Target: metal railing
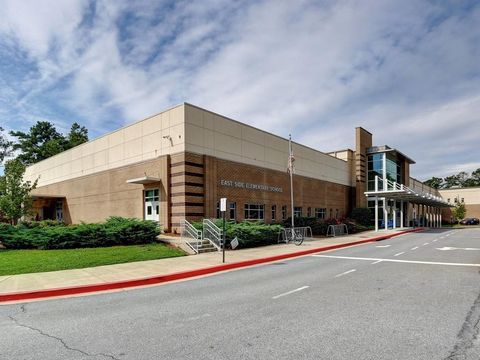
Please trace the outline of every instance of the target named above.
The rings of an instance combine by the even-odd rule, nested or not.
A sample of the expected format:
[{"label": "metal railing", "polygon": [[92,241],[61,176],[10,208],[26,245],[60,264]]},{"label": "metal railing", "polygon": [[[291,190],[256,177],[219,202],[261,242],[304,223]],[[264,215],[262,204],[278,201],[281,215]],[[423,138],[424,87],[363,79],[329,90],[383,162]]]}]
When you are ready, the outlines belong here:
[{"label": "metal railing", "polygon": [[208,240],[219,250],[223,249],[222,248],[223,240],[223,233],[222,229],[217,226],[212,220],[208,219],[204,219],[203,222],[203,238],[204,240]]},{"label": "metal railing", "polygon": [[396,192],[401,191],[411,195],[413,195],[428,199],[429,200],[434,200],[439,202],[446,203],[442,197],[434,195],[430,193],[419,190],[414,190],[411,188],[404,185],[388,179],[383,179],[378,176],[375,176],[374,193],[379,192]]},{"label": "metal railing", "polygon": [[285,228],[280,231],[278,235],[277,242],[279,243],[283,242],[288,243],[294,240],[294,236],[297,237],[303,237],[304,239],[313,238],[311,227],[296,227],[294,228]]},{"label": "metal railing", "polygon": [[195,253],[199,254],[199,248],[202,243],[202,231],[197,229],[190,223],[185,219],[181,221],[181,237],[185,242]]},{"label": "metal railing", "polygon": [[348,228],[346,224],[340,224],[336,225],[329,225],[327,229],[327,233],[326,235],[327,237],[330,236],[334,237],[338,235],[348,235]]}]

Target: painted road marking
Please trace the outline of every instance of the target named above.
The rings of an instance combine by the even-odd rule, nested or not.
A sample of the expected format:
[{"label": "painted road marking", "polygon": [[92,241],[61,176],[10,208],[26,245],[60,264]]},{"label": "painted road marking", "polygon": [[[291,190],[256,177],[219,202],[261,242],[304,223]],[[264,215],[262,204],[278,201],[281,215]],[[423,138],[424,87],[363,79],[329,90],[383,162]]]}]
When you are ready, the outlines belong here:
[{"label": "painted road marking", "polygon": [[272,297],[272,299],[278,299],[278,298],[292,294],[306,289],[310,287],[311,286],[304,286],[299,288],[298,288],[294,290]]},{"label": "painted road marking", "polygon": [[434,239],[433,242],[435,242],[439,239]]},{"label": "painted road marking", "polygon": [[428,245],[430,243],[428,242],[426,243],[424,243],[423,246]]},{"label": "painted road marking", "polygon": [[418,249],[418,246],[411,248],[411,250],[415,250]]},{"label": "painted road marking", "polygon": [[401,252],[399,253],[398,253],[394,255],[395,257],[401,255],[405,253],[406,252]]},{"label": "painted road marking", "polygon": [[391,246],[392,245],[378,245],[375,247],[380,248],[387,248]]},{"label": "painted road marking", "polygon": [[356,269],[352,269],[350,270],[349,270],[343,273],[336,275],[335,278],[340,277],[345,275],[356,271]]},{"label": "painted road marking", "polygon": [[377,260],[377,261],[370,263],[372,264],[376,264],[382,262],[382,260]]},{"label": "painted road marking", "polygon": [[456,250],[461,250],[472,251],[476,251],[480,250],[480,248],[465,248],[449,247],[445,247],[441,248],[437,248],[435,249],[443,251]]},{"label": "painted road marking", "polygon": [[338,259],[357,260],[372,261],[376,261],[380,260],[384,262],[410,263],[415,264],[436,265],[455,266],[476,267],[480,267],[480,264],[464,263],[459,263],[437,262],[419,261],[401,260],[397,259],[375,258],[352,257],[340,256],[332,256],[326,255],[314,254],[313,257],[329,258]]}]

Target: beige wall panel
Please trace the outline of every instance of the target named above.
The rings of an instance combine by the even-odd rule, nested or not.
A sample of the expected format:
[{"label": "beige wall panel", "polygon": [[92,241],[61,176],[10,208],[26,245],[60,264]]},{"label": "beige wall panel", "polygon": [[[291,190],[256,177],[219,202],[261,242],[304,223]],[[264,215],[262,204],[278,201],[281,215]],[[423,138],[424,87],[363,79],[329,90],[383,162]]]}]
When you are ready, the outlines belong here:
[{"label": "beige wall panel", "polygon": [[154,150],[159,150],[161,147],[162,134],[161,131],[157,131],[146,135],[142,138],[142,153],[148,153],[156,151]]},{"label": "beige wall panel", "polygon": [[145,120],[141,122],[140,123],[142,127],[142,136],[145,136],[152,133],[158,132],[162,130],[162,125],[166,124],[163,124],[164,118],[162,114],[158,114]]},{"label": "beige wall panel", "polygon": [[[175,151],[179,152],[184,151],[184,139],[183,111],[184,106],[180,105],[174,108],[86,143],[28,167],[25,174],[25,179],[33,181],[40,175],[39,186],[44,186],[59,181],[76,178],[75,177],[107,170],[145,160],[153,159],[163,154],[170,154]],[[173,147],[168,139],[163,139],[160,131],[163,127],[164,132],[172,137]],[[174,113],[173,117],[178,124],[170,128],[170,112]],[[152,145],[153,137],[148,136],[157,132],[158,146]]]},{"label": "beige wall panel", "polygon": [[242,156],[245,157],[258,161],[263,162],[265,161],[265,147],[261,145],[247,141],[243,140],[242,143]]},{"label": "beige wall panel", "polygon": [[141,159],[143,147],[142,146],[142,138],[137,138],[137,139],[126,142],[124,146],[124,153],[125,159],[130,159],[136,157]]},{"label": "beige wall panel", "polygon": [[[143,126],[142,122],[138,122],[140,123],[136,123],[129,126],[124,129],[124,142],[129,142],[133,140],[141,138],[143,133],[142,128],[143,130]],[[150,131],[146,132],[149,133]]]},{"label": "beige wall panel", "polygon": [[187,141],[187,143],[193,145],[203,147],[205,146],[204,139],[204,132],[203,127],[186,123],[185,126],[185,134]]},{"label": "beige wall panel", "polygon": [[214,139],[215,153],[219,152],[230,153],[234,154],[241,155],[242,151],[242,142],[239,138],[232,136],[225,135],[219,132],[215,132]]}]

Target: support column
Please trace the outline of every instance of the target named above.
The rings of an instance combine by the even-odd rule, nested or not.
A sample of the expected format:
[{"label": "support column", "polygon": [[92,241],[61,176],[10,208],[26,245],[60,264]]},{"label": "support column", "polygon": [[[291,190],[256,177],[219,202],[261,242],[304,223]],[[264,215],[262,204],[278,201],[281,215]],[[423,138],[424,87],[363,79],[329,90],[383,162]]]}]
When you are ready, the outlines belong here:
[{"label": "support column", "polygon": [[[400,228],[403,228],[404,226],[404,202],[402,199],[400,202]],[[408,216],[408,210],[407,212],[407,218]]]},{"label": "support column", "polygon": [[388,230],[388,220],[387,203],[387,199],[385,198],[383,198],[383,202],[384,216],[384,229],[387,230]]},{"label": "support column", "polygon": [[378,196],[376,196],[375,199],[375,230],[377,233],[379,229],[377,228],[379,227],[378,224]]},{"label": "support column", "polygon": [[396,229],[396,201],[394,202],[393,211],[393,215],[392,213],[393,218],[392,221],[393,219],[393,224],[392,228],[395,229]]}]

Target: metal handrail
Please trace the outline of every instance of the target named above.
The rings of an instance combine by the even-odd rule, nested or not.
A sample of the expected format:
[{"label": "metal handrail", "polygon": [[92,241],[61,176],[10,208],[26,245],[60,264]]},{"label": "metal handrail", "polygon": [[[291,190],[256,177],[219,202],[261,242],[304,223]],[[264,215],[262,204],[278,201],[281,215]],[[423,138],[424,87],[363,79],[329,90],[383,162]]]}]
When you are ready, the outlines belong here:
[{"label": "metal handrail", "polygon": [[223,233],[222,229],[217,226],[212,220],[208,219],[204,219],[203,222],[203,238],[204,240],[208,240],[219,250],[221,250],[223,242]]},{"label": "metal handrail", "polygon": [[197,254],[199,253],[199,247],[203,239],[203,235],[202,231],[197,229],[190,223],[185,219],[181,221],[181,237],[190,248]]}]

